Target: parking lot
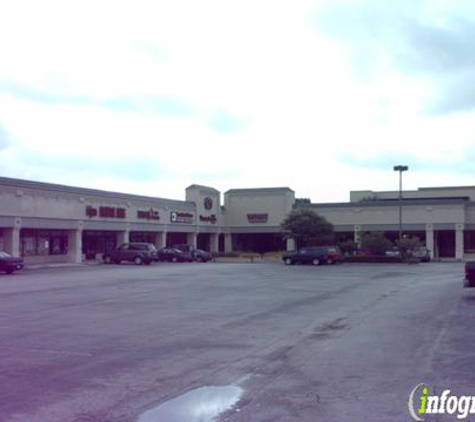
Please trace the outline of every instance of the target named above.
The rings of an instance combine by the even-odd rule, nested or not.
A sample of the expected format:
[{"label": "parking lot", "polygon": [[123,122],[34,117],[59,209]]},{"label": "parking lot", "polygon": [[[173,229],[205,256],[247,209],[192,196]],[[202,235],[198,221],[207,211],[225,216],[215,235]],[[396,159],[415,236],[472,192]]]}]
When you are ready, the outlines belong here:
[{"label": "parking lot", "polygon": [[[151,266],[117,265],[82,266],[28,270],[10,276],[0,275],[0,420],[37,422],[94,421],[198,421],[196,406],[180,419],[150,416],[152,410],[203,387],[236,387],[237,397],[218,420],[227,421],[393,421],[410,420],[407,403],[410,390],[421,382],[450,389],[456,394],[475,395],[473,364],[475,357],[475,291],[462,289],[463,265],[459,263],[401,264],[347,264],[332,266],[285,266],[280,263],[211,263],[155,264]],[[199,407],[218,406],[210,389],[200,400]]]}]

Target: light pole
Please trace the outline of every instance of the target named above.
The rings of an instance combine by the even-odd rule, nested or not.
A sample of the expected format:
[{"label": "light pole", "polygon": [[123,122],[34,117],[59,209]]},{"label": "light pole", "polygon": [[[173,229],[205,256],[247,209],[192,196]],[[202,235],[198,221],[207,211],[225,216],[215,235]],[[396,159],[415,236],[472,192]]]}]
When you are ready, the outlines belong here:
[{"label": "light pole", "polygon": [[393,170],[399,172],[399,240],[403,239],[402,238],[402,172],[406,171],[408,170],[408,166],[402,165],[396,165],[398,166],[394,166]]}]

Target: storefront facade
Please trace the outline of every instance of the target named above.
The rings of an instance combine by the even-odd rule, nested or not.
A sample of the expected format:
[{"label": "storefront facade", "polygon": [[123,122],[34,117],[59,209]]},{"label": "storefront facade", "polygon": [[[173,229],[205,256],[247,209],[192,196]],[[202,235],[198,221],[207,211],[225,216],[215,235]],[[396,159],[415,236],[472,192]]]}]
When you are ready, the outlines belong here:
[{"label": "storefront facade", "polygon": [[[399,209],[398,192],[355,191],[350,193],[350,201],[346,203],[328,203],[318,204],[295,202],[295,192],[288,188],[232,189],[224,193],[222,206],[220,192],[213,188],[199,185],[192,185],[187,188],[184,201],[119,193],[0,177],[0,249],[25,258],[26,263],[69,262],[81,262],[87,259],[100,259],[105,252],[127,241],[154,243],[158,248],[185,243],[210,251],[244,251],[263,252],[292,249],[294,242],[282,240],[280,223],[295,207],[309,207],[329,220],[334,226],[337,239],[342,240],[350,238],[358,242],[364,232],[383,231],[388,238],[397,239]],[[427,245],[433,257],[462,259],[475,255],[475,187],[457,187],[453,188],[427,188],[404,192],[402,201],[403,229],[405,234],[418,236]]]}]

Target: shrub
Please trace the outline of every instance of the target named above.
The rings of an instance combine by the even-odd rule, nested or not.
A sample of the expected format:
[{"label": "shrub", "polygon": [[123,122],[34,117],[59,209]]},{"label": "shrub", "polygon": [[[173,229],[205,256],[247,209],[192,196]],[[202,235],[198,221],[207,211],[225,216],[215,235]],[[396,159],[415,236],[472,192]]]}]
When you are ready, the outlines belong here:
[{"label": "shrub", "polygon": [[236,252],[213,252],[212,255],[214,258],[221,257],[235,258],[239,257],[239,254]]},{"label": "shrub", "polygon": [[403,261],[401,257],[389,256],[367,255],[354,255],[348,256],[343,257],[343,262],[352,263],[402,263]]},{"label": "shrub", "polygon": [[397,247],[400,252],[402,257],[405,259],[410,258],[413,251],[421,246],[421,244],[420,240],[416,237],[408,238],[410,237],[404,237],[401,239],[396,241],[396,243]]},{"label": "shrub", "polygon": [[372,255],[384,256],[386,251],[392,247],[392,243],[385,237],[383,233],[379,232],[373,232],[371,233],[366,233],[363,235],[361,243],[362,243],[361,249],[366,252]]},{"label": "shrub", "polygon": [[357,245],[353,240],[349,239],[340,243],[339,246],[341,250],[344,255],[353,254],[357,249]]}]

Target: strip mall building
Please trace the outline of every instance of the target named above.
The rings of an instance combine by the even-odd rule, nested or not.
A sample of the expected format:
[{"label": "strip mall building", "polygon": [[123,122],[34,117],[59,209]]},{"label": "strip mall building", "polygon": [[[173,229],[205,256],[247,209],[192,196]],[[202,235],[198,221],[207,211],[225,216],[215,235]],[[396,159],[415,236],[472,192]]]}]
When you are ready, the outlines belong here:
[{"label": "strip mall building", "polygon": [[[349,203],[308,203],[296,200],[294,191],[288,188],[234,189],[225,192],[222,205],[220,192],[210,187],[191,185],[186,190],[186,200],[182,201],[81,188],[0,177],[0,249],[25,258],[26,263],[63,262],[81,262],[87,259],[100,258],[101,254],[119,244],[130,241],[151,242],[159,248],[168,245],[187,243],[211,251],[265,251],[291,249],[292,241],[284,242],[280,234],[280,223],[294,207],[309,207],[333,223],[338,241],[350,238],[359,241],[363,232],[381,231],[395,240],[399,227],[399,209],[398,192],[351,191]],[[445,188],[421,188],[416,191],[404,191],[402,205],[403,233],[417,236],[426,244],[434,258],[468,258],[471,253],[475,253],[475,187],[449,187]]]}]

